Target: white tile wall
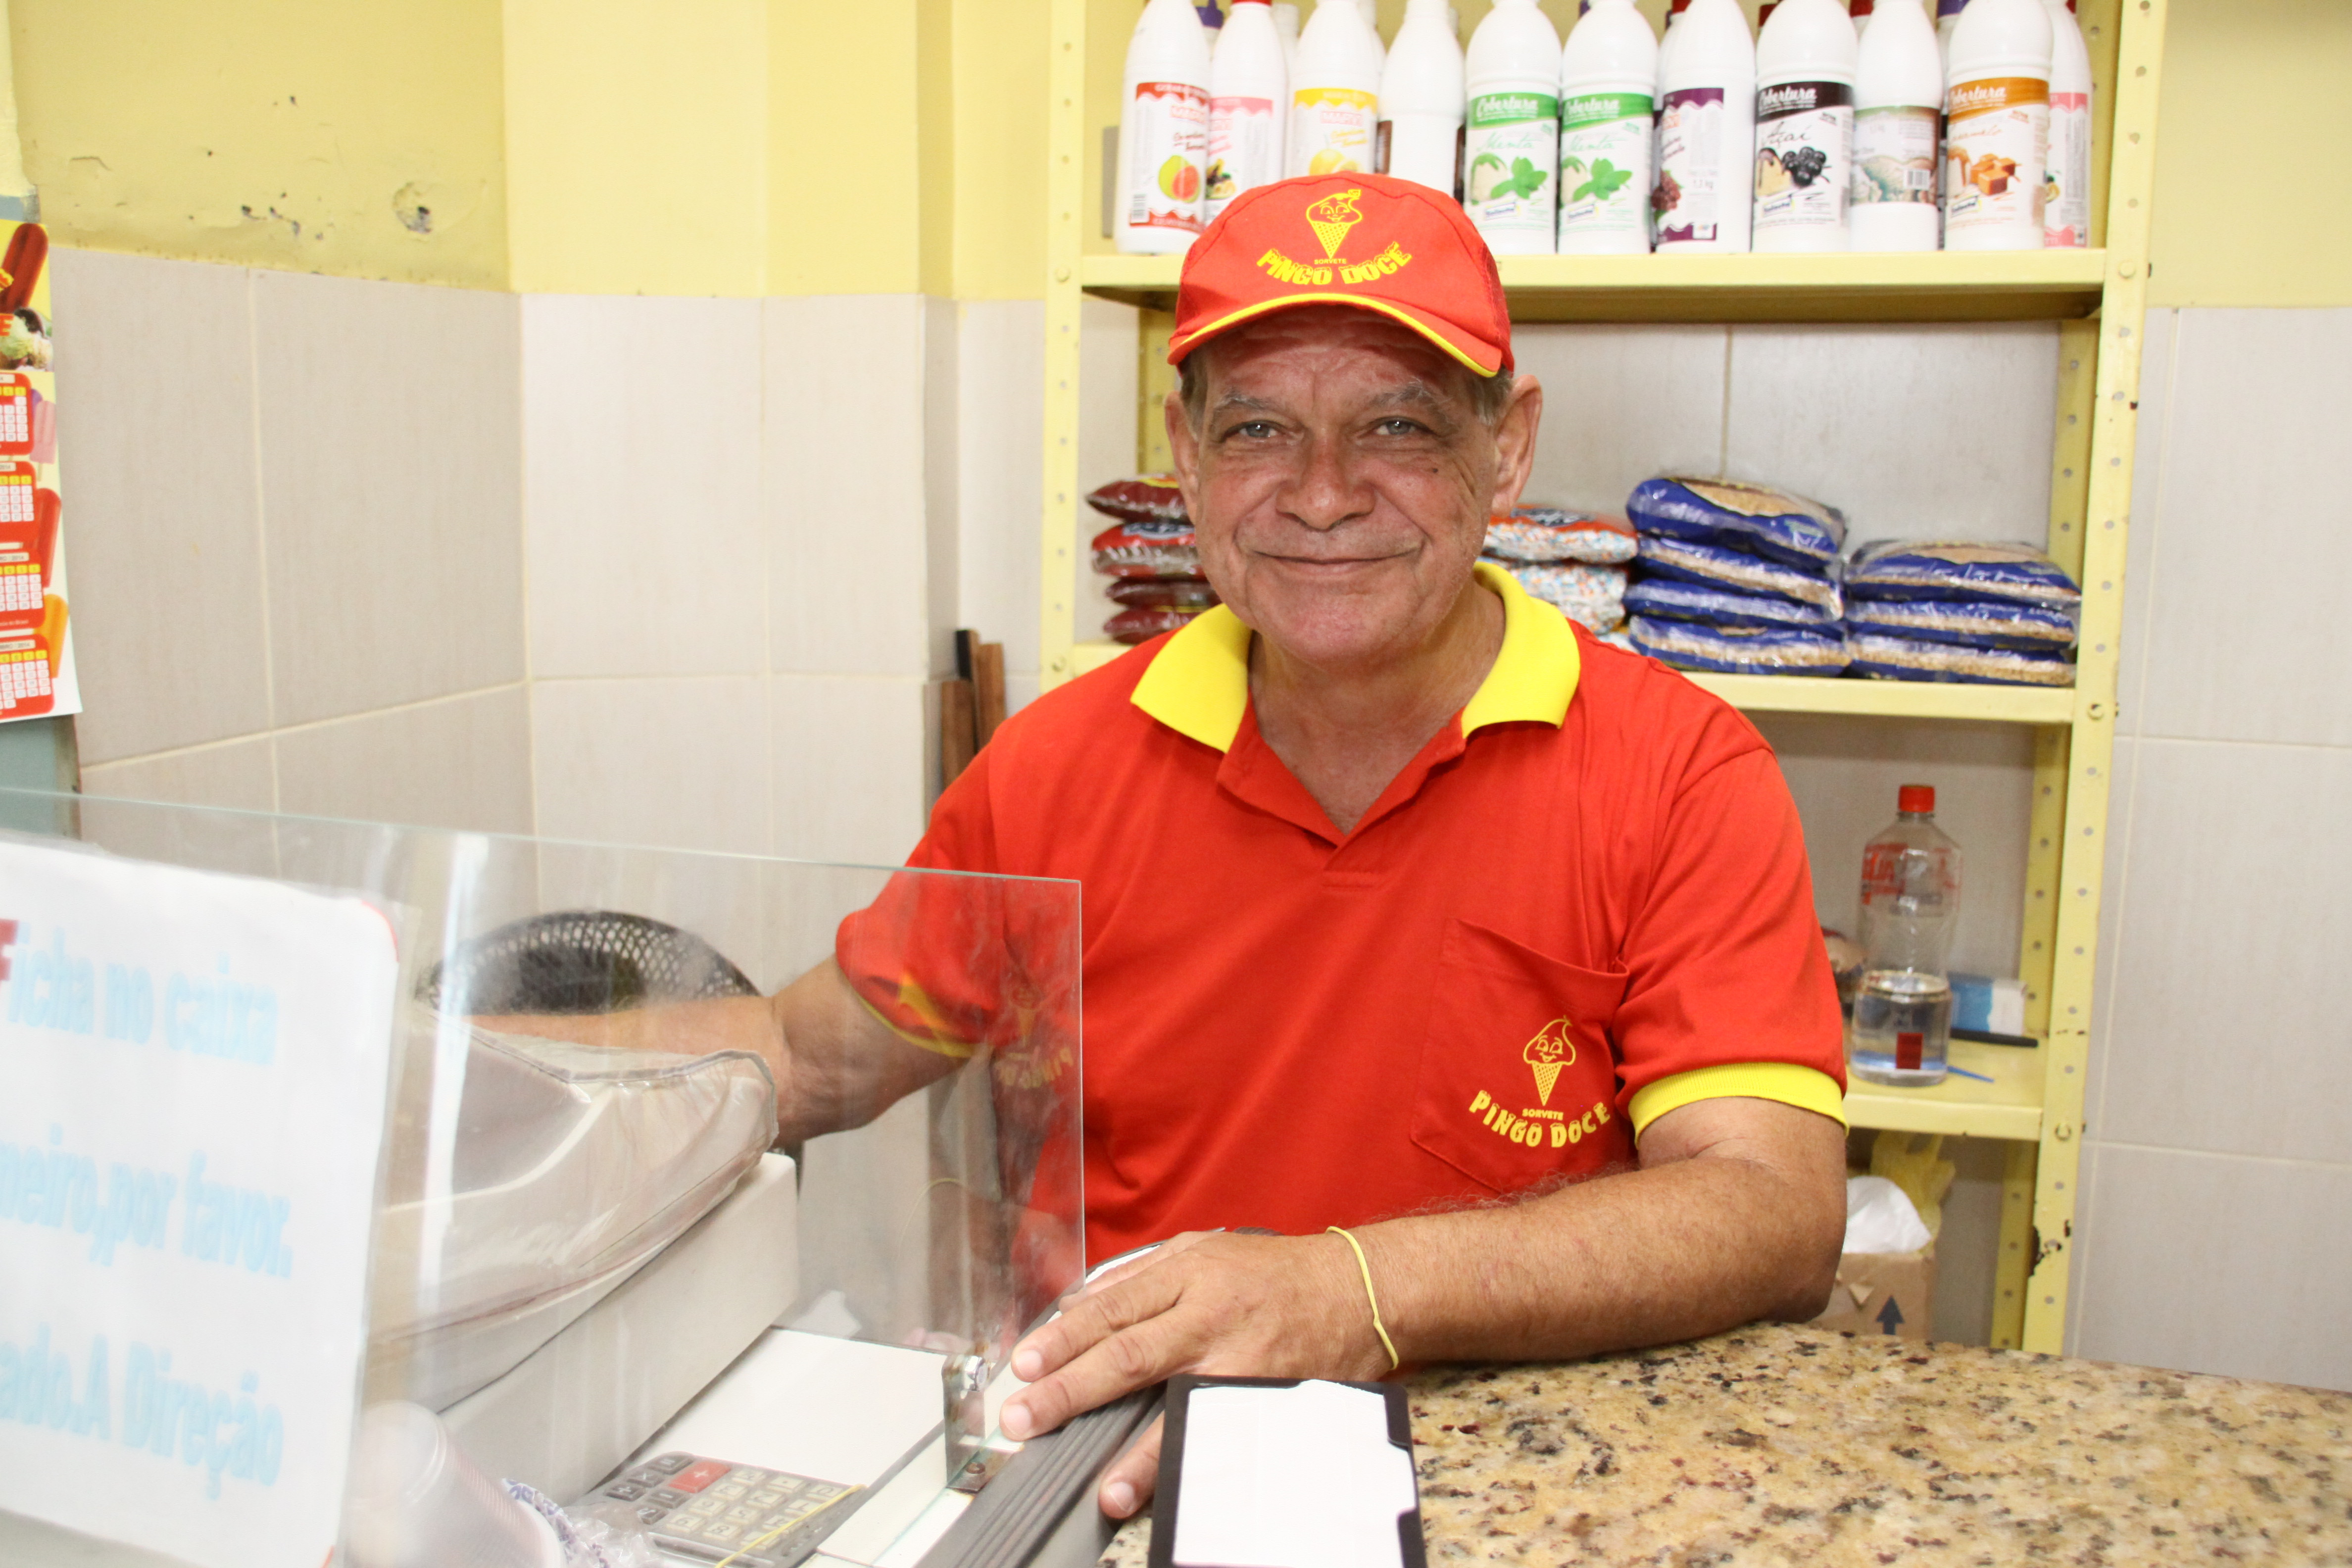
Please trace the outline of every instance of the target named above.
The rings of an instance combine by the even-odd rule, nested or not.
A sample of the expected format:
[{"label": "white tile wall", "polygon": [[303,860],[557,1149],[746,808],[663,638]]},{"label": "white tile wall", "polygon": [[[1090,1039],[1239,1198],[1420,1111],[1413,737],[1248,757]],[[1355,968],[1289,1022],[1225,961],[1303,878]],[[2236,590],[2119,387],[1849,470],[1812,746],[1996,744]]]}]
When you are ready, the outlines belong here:
[{"label": "white tile wall", "polygon": [[761,304],[752,300],[534,295],[520,300],[525,517],[531,674],[536,678],[762,673],[767,657],[767,542],[761,516]]},{"label": "white tile wall", "polygon": [[1044,307],[1041,301],[971,301],[961,305],[958,377],[960,622],[1004,645],[1008,676],[1034,681],[1039,667],[1039,609],[1038,531],[1042,514],[1043,370]]},{"label": "white tile wall", "polygon": [[59,248],[55,254],[53,298],[63,348],[57,367],[78,664],[87,710],[76,727],[83,761],[93,763],[252,733],[270,723],[256,462],[250,274],[245,269]]},{"label": "white tile wall", "polygon": [[524,674],[522,640],[518,303],[512,295],[257,270],[253,275],[262,506],[276,722],[299,724],[520,679]]},{"label": "white tile wall", "polygon": [[534,681],[531,722],[539,830],[549,837],[762,854],[772,851],[769,716],[761,676]]},{"label": "white tile wall", "polygon": [[1525,495],[1528,501],[1567,505],[1622,515],[1626,496],[1640,480],[1663,472],[1713,474],[1722,471],[1728,331],[1721,326],[1552,325],[1520,328],[1513,336],[1517,371],[1539,379],[1545,400],[1538,451]]},{"label": "white tile wall", "polygon": [[131,761],[84,765],[81,771],[82,789],[89,795],[259,811],[275,810],[277,787],[275,742],[268,734],[243,740],[199,747]]},{"label": "white tile wall", "polygon": [[531,826],[526,693],[517,685],[278,731],[278,805],[284,811],[487,832],[529,833]]},{"label": "white tile wall", "polygon": [[[1137,471],[1140,363],[1137,347],[1138,313],[1133,308],[1105,300],[1083,300],[1079,317],[1082,401],[1078,437],[1078,482],[1082,494],[1106,482]],[[1071,568],[1076,633],[1081,640],[1099,637],[1102,623],[1119,608],[1102,590],[1105,580],[1092,572],[1086,542],[1109,522],[1081,504],[1077,507],[1079,537],[1073,542]]]},{"label": "white tile wall", "polygon": [[929,683],[905,677],[779,675],[769,683],[774,750],[776,853],[793,858],[882,865],[899,864],[919,838],[926,820],[937,757],[928,739],[936,710],[927,700]]}]

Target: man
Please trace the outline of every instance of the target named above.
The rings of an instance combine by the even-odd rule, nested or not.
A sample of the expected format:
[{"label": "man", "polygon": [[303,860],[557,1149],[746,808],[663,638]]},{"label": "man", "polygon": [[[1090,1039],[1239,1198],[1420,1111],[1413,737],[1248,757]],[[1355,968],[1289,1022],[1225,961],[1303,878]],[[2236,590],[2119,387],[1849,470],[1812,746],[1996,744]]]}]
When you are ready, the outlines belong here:
[{"label": "man", "polygon": [[[1541,388],[1510,374],[1509,323],[1493,261],[1455,204],[1406,182],[1361,175],[1286,181],[1238,198],[1187,258],[1171,351],[1183,378],[1165,414],[1179,480],[1221,608],[1043,699],[1010,721],[940,800],[912,864],[1082,881],[1087,1257],[1167,1243],[1102,1280],[1018,1349],[1003,1428],[1021,1438],[1171,1372],[1380,1378],[1405,1361],[1568,1357],[1817,1312],[1831,1286],[1843,1226],[1841,1031],[1796,816],[1768,747],[1735,711],[1662,667],[1596,643],[1478,559],[1487,518],[1517,500],[1538,439]],[[951,1068],[924,977],[952,963],[872,910],[844,922],[837,959],[774,998],[770,1039],[788,1137],[841,1124]],[[1139,1508],[1156,1476],[1156,1431],[1106,1471],[1098,1499],[1114,1517]]]}]

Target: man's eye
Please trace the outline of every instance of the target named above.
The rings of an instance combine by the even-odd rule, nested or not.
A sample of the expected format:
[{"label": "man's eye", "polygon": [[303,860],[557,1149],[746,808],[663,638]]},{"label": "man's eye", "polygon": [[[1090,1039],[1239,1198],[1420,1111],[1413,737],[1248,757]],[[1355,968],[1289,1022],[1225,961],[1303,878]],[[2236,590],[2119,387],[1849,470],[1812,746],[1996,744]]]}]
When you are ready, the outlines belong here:
[{"label": "man's eye", "polygon": [[1275,426],[1269,421],[1250,421],[1229,427],[1225,434],[1229,437],[1241,437],[1252,439],[1262,439],[1269,437],[1275,434]]},{"label": "man's eye", "polygon": [[1416,421],[1400,416],[1383,420],[1375,427],[1380,435],[1390,437],[1407,437],[1426,433],[1426,427]]}]

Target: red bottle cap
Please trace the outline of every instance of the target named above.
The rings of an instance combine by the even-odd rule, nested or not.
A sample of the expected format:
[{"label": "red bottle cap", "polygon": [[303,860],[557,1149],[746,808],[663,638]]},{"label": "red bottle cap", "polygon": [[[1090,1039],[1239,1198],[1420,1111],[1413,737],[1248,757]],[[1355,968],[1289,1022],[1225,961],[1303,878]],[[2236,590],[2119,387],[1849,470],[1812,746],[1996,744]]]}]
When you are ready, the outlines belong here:
[{"label": "red bottle cap", "polygon": [[1935,790],[1933,786],[1922,784],[1903,784],[1898,789],[1898,811],[1905,814],[1931,815],[1935,809]]}]

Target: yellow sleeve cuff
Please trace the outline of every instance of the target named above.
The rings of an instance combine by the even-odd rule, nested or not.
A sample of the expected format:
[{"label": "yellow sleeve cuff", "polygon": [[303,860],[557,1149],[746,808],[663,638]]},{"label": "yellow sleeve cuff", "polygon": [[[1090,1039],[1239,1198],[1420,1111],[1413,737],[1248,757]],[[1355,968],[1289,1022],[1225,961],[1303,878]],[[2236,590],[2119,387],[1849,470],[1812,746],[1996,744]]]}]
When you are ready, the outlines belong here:
[{"label": "yellow sleeve cuff", "polygon": [[911,976],[902,977],[898,1000],[929,1026],[922,1033],[904,1028],[863,994],[853,983],[850,990],[862,1007],[882,1026],[906,1043],[930,1053],[959,1060],[970,1058],[976,1050],[975,1043],[962,1040],[956,1036],[937,1006]]},{"label": "yellow sleeve cuff", "polygon": [[1670,1076],[1635,1091],[1628,1110],[1636,1139],[1656,1118],[1692,1102],[1720,1098],[1756,1098],[1785,1103],[1846,1124],[1841,1090],[1835,1079],[1814,1068],[1786,1063],[1760,1062],[1713,1066]]}]

